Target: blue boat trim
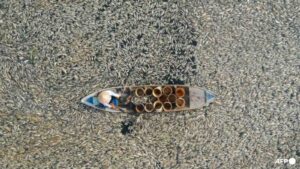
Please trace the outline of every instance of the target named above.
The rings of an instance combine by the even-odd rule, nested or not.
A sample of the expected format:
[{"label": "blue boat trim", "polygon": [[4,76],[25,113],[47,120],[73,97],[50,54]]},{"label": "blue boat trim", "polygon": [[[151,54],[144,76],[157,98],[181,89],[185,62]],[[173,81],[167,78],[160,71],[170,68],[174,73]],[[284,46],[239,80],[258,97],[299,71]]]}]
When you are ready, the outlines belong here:
[{"label": "blue boat trim", "polygon": [[112,97],[112,98],[110,102],[111,103],[112,103],[117,106],[119,105],[119,102],[117,98],[113,96]]},{"label": "blue boat trim", "polygon": [[99,104],[98,99],[94,97],[89,97],[86,101],[91,104],[94,105],[95,105]]},{"label": "blue boat trim", "polygon": [[207,103],[208,103],[212,102],[215,98],[215,95],[213,93],[206,91],[205,94],[205,99]]},{"label": "blue boat trim", "polygon": [[105,106],[99,102],[97,98],[92,96],[87,99],[86,100],[87,103],[97,107],[98,108],[104,109],[107,107]]}]

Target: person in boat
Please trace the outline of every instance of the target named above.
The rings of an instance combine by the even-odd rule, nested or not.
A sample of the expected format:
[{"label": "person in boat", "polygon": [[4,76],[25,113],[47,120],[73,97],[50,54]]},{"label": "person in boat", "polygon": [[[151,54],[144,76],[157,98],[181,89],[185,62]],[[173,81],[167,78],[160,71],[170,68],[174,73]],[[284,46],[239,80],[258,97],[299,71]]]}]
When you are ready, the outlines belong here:
[{"label": "person in boat", "polygon": [[[122,100],[124,100],[124,96],[123,98],[122,95],[114,92],[110,90],[105,90],[107,91],[103,91],[98,94],[98,98],[99,102],[100,103],[104,106],[112,109],[119,109],[119,101]],[[126,105],[130,102],[131,96],[129,96],[125,98],[126,100],[124,105]],[[124,101],[120,101],[122,102]]]}]

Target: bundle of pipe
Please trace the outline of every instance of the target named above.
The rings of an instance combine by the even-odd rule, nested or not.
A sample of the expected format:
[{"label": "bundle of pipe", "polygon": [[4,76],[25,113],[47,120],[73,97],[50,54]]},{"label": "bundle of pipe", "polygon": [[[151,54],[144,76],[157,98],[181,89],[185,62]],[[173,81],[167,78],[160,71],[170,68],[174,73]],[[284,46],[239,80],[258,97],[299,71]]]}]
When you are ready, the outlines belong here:
[{"label": "bundle of pipe", "polygon": [[185,104],[185,99],[183,98],[185,95],[185,89],[182,87],[177,87],[176,89],[176,93],[175,91],[177,97],[176,102],[176,107],[180,108],[184,108],[186,103]]}]

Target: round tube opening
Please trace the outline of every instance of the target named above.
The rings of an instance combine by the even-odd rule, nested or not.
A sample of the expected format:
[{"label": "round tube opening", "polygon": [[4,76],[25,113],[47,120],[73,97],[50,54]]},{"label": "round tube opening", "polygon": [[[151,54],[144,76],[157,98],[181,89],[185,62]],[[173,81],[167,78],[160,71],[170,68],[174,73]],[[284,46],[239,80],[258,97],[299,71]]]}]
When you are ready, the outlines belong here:
[{"label": "round tube opening", "polygon": [[144,110],[144,105],[142,104],[138,104],[140,105],[137,105],[135,109],[136,109],[137,112],[143,112]]},{"label": "round tube opening", "polygon": [[165,86],[163,89],[163,93],[166,95],[170,95],[172,92],[172,87],[170,86]]},{"label": "round tube opening", "polygon": [[145,90],[145,94],[149,96],[150,95],[152,95],[153,90],[150,88],[146,88]]},{"label": "round tube opening", "polygon": [[168,96],[168,98],[169,102],[174,103],[175,103],[177,98],[176,95],[172,94]]},{"label": "round tube opening", "polygon": [[163,103],[167,101],[168,96],[164,94],[165,95],[161,95],[159,98],[159,100]]},{"label": "round tube opening", "polygon": [[151,112],[155,109],[154,108],[153,104],[149,103],[148,102],[145,106],[146,113],[147,112]]},{"label": "round tube opening", "polygon": [[138,97],[140,97],[144,96],[144,90],[141,88],[137,88],[135,91],[135,95]]},{"label": "round tube opening", "polygon": [[172,109],[172,104],[169,102],[165,102],[163,105],[164,110],[166,110],[167,111]]},{"label": "round tube opening", "polygon": [[160,97],[162,94],[161,88],[159,87],[155,88],[153,91],[153,95],[156,97]]},{"label": "round tube opening", "polygon": [[178,98],[176,101],[176,106],[180,108],[186,107],[185,106],[185,100],[182,98]]},{"label": "round tube opening", "polygon": [[176,95],[179,97],[183,97],[185,95],[185,91],[184,88],[180,87],[178,88],[176,88]]}]

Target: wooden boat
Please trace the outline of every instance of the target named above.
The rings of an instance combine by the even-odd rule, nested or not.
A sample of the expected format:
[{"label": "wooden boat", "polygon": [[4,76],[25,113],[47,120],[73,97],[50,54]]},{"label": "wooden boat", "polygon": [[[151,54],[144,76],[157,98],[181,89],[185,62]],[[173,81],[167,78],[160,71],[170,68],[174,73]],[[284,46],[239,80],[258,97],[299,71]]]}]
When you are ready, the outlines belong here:
[{"label": "wooden boat", "polygon": [[[191,110],[195,109],[199,109],[209,104],[215,100],[215,95],[213,92],[197,87],[193,87],[186,85],[146,85],[142,86],[135,86],[115,87],[104,89],[102,89],[87,96],[80,101],[85,104],[94,108],[110,112],[136,112],[140,113],[155,112],[169,112]],[[106,91],[109,90],[120,94],[126,98],[131,97],[129,105],[124,103],[121,98],[114,98],[116,102],[113,103],[117,105],[117,109],[112,109],[104,106],[100,104],[97,97],[102,91]],[[157,106],[156,102],[159,102],[163,105],[160,107],[154,107]],[[156,95],[155,91],[162,95]],[[144,107],[140,110],[139,107]],[[158,91],[161,90],[161,93]]]}]

